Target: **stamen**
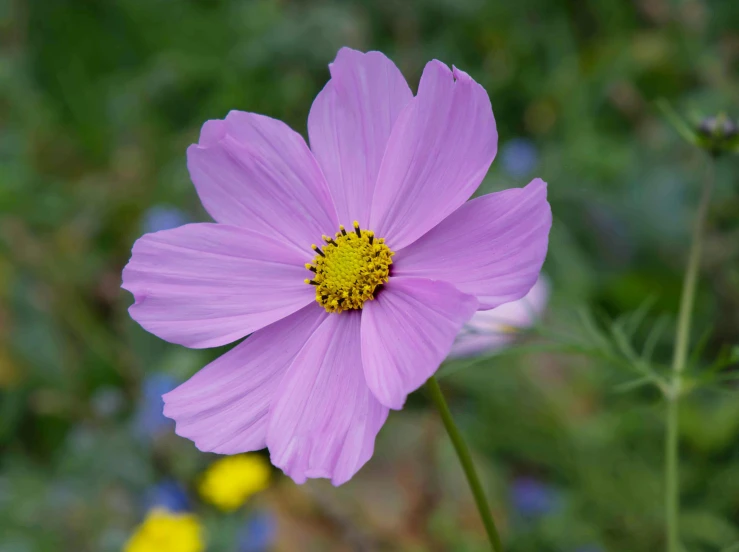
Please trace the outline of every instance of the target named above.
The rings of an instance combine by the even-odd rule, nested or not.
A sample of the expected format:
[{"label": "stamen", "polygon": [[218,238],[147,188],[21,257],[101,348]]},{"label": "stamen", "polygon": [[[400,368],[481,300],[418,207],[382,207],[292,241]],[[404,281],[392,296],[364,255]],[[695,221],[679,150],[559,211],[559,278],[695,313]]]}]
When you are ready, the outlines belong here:
[{"label": "stamen", "polygon": [[313,243],[312,248],[316,253],[313,263],[305,263],[305,268],[316,274],[312,279],[305,279],[306,283],[316,286],[316,301],[330,313],[339,313],[345,310],[361,309],[365,301],[373,300],[381,286],[388,281],[393,252],[385,244],[382,238],[375,238],[374,232],[360,229],[358,221],[354,221],[353,226],[354,232],[348,234],[344,226],[340,226],[334,238],[327,236],[321,236],[328,245],[323,251]]}]

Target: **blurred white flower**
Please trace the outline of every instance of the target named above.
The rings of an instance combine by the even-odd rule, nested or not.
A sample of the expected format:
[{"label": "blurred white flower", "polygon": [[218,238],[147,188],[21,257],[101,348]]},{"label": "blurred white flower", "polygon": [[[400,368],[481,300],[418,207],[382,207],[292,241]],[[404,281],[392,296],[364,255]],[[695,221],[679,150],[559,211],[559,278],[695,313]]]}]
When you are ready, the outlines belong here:
[{"label": "blurred white flower", "polygon": [[519,300],[508,303],[494,309],[482,311],[478,311],[462,329],[456,339],[449,354],[450,358],[464,357],[487,353],[506,347],[510,342],[514,340],[518,332],[533,325],[537,320],[547,305],[550,292],[549,282],[545,276],[541,275],[537,281],[526,296]]}]

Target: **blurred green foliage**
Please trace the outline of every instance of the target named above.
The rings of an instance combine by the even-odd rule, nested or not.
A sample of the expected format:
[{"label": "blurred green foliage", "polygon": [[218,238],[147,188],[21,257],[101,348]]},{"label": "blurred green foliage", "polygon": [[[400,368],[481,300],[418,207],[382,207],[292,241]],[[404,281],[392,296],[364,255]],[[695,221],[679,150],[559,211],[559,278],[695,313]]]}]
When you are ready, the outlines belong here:
[{"label": "blurred green foliage", "polygon": [[[582,337],[586,334],[574,312],[581,304],[611,316],[635,310],[650,296],[654,304],[633,338],[641,346],[658,320],[667,329],[654,344],[654,359],[668,362],[690,221],[705,157],[683,140],[653,106],[660,97],[691,121],[723,111],[736,119],[739,94],[739,3],[725,0],[523,0],[515,3],[466,0],[291,1],[287,0],[0,0],[0,495],[0,552],[115,551],[143,515],[141,502],[147,488],[166,476],[191,487],[209,459],[168,429],[148,438],[135,429],[147,373],[165,373],[180,381],[222,351],[188,351],[149,336],[126,316],[130,297],[119,289],[121,271],[154,206],[176,209],[185,220],[208,220],[190,184],[183,155],[206,119],[221,118],[231,109],[254,111],[284,120],[304,134],[311,101],[328,79],[327,65],[341,46],[382,50],[399,65],[414,89],[425,62],[435,57],[466,70],[489,91],[498,124],[501,152],[481,190],[520,186],[536,175],[548,181],[555,220],[546,269],[553,283],[554,299],[542,325]],[[663,547],[662,481],[663,405],[651,388],[615,391],[634,376],[592,356],[520,351],[480,361],[445,378],[453,408],[483,467],[510,551],[648,552]],[[422,394],[417,394],[403,413],[394,413],[380,436],[375,457],[356,479],[335,492],[318,483],[296,489],[286,480],[265,500],[282,521],[277,550],[485,550],[484,538],[463,480]],[[695,393],[681,408],[683,536],[688,551],[715,552],[739,540],[739,404],[728,383]],[[739,191],[733,158],[721,161],[698,298],[694,342],[708,331],[706,345],[694,359],[696,369],[710,364],[721,350],[739,344]],[[545,514],[528,516],[516,511],[515,481],[522,476],[540,481],[556,499]],[[205,510],[215,550],[233,550],[237,521]],[[393,519],[385,519],[379,488],[390,486]],[[527,162],[521,165],[514,139],[523,139]]]}]

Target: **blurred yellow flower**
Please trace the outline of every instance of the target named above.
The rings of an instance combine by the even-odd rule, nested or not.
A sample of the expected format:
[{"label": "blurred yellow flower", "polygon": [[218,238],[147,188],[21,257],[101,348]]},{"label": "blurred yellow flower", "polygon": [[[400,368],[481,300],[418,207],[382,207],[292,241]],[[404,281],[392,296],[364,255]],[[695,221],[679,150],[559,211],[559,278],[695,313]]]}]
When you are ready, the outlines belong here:
[{"label": "blurred yellow flower", "polygon": [[265,489],[269,485],[270,473],[270,467],[268,462],[261,456],[257,454],[246,454],[226,457],[213,463],[205,473],[199,487],[200,494],[207,501],[224,511],[232,511],[243,505],[250,496]]},{"label": "blurred yellow flower", "polygon": [[163,509],[153,509],[144,521],[137,529],[125,545],[124,552],[203,552],[205,548],[202,526],[196,516],[192,514],[173,513]]}]

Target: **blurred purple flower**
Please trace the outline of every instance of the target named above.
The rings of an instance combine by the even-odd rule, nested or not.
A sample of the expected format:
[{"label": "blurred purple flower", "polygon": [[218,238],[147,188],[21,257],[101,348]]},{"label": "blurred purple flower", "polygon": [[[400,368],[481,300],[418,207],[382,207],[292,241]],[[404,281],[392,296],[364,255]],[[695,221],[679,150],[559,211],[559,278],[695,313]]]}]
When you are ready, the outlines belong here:
[{"label": "blurred purple flower", "polygon": [[523,177],[532,173],[538,164],[538,152],[534,143],[530,140],[523,138],[518,138],[507,141],[501,148],[501,157],[503,169],[512,177]]},{"label": "blurred purple flower", "polygon": [[238,541],[239,545],[238,552],[266,552],[270,550],[274,544],[276,536],[277,523],[275,518],[270,512],[256,512],[249,518],[244,526],[239,533]]},{"label": "blurred purple flower", "polygon": [[142,226],[144,232],[148,233],[175,228],[183,225],[188,222],[188,218],[184,212],[176,207],[164,205],[157,205],[147,210],[143,215]]},{"label": "blurred purple flower", "polygon": [[150,375],[143,383],[140,399],[135,416],[135,425],[138,434],[144,437],[155,437],[163,433],[174,431],[174,422],[163,415],[164,404],[162,395],[174,389],[178,384],[177,380],[169,374],[158,372]]},{"label": "blurred purple flower", "polygon": [[530,477],[521,477],[515,479],[511,486],[511,501],[515,510],[524,517],[531,518],[540,517],[550,513],[558,507],[560,500],[557,492],[553,487],[534,478]]},{"label": "blurred purple flower", "polygon": [[182,485],[176,481],[170,479],[162,481],[151,487],[147,490],[144,500],[144,506],[145,512],[157,507],[164,508],[171,512],[184,512],[190,510],[190,501]]}]

